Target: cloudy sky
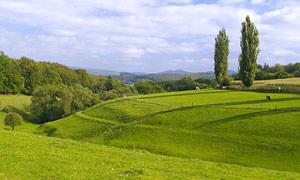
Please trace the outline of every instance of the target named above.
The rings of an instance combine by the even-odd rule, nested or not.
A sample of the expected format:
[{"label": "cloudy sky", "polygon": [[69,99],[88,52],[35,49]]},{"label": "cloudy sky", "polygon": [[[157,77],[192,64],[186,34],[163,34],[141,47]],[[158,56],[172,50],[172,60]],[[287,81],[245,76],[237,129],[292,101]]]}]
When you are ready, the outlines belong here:
[{"label": "cloudy sky", "polygon": [[214,39],[221,28],[225,28],[230,40],[229,69],[237,70],[240,50],[239,44],[241,24],[249,14],[259,31],[260,45],[261,52],[258,58],[260,64],[266,63],[273,65],[277,63],[284,64],[300,62],[300,2],[289,0],[51,0],[47,1],[37,0],[0,0],[0,50],[11,57],[18,58],[25,56],[38,61],[46,61],[57,62],[67,65],[88,68],[94,68],[119,71],[140,72],[157,72],[172,69],[181,69],[193,72],[213,71]]}]

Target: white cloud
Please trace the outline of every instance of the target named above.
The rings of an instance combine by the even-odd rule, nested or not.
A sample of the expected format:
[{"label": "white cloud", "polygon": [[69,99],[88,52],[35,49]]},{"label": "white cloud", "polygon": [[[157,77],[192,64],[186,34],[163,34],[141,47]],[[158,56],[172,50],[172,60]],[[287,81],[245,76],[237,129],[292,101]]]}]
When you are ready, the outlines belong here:
[{"label": "white cloud", "polygon": [[240,3],[245,2],[248,0],[219,0],[219,3],[224,4],[229,4]]},{"label": "white cloud", "polygon": [[254,4],[262,4],[266,1],[264,0],[251,0],[251,3]]},{"label": "white cloud", "polygon": [[[294,2],[292,6],[287,3],[283,6],[276,8],[271,11],[258,14],[256,9],[247,9],[247,6],[241,6],[245,3],[261,4],[266,2],[262,0],[222,0],[214,4],[196,4],[191,0],[169,0],[165,1],[155,0],[77,0],[73,1],[61,0],[44,1],[36,0],[0,0],[0,48],[13,57],[27,56],[39,60],[63,60],[69,64],[82,62],[91,63],[98,62],[100,69],[104,64],[107,69],[113,69],[115,64],[121,64],[126,71],[126,65],[131,59],[137,70],[143,65],[149,67],[149,72],[152,64],[149,59],[155,59],[158,54],[166,61],[173,59],[176,55],[180,60],[192,59],[196,61],[185,62],[191,68],[193,62],[195,67],[197,62],[201,66],[213,57],[214,39],[220,29],[225,28],[230,40],[230,59],[237,59],[240,50],[239,43],[241,24],[245,19],[246,15],[250,15],[251,19],[259,29],[261,44],[261,58],[293,55],[288,51],[297,52],[291,49],[297,48],[300,41],[299,33],[300,29],[300,7]],[[273,51],[283,49],[286,53]],[[164,67],[168,69],[167,62]],[[180,66],[179,61],[175,66]],[[211,63],[207,68],[211,68]]]}]

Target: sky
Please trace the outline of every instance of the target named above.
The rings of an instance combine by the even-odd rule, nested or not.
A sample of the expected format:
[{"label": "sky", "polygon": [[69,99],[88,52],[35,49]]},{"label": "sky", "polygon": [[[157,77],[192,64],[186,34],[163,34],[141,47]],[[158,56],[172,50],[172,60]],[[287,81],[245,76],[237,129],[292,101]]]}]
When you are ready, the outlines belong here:
[{"label": "sky", "polygon": [[240,51],[241,24],[248,14],[259,31],[260,47],[260,53],[257,61],[260,65],[266,63],[270,65],[300,62],[300,1],[286,0],[50,0],[46,1],[38,0],[0,0],[0,50],[9,56],[15,58],[19,58],[23,56],[39,61],[57,62],[65,65],[78,67],[131,72],[144,72],[149,73],[180,69],[192,72],[199,72],[212,71],[214,67],[214,47],[215,39],[220,29],[225,28],[230,41],[229,69],[238,70],[238,58]]}]

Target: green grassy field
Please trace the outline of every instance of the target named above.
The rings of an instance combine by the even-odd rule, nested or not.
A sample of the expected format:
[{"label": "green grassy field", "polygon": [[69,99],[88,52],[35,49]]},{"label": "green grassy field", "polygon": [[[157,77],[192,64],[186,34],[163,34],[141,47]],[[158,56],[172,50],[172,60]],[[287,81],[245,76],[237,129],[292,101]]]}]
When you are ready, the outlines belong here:
[{"label": "green grassy field", "polygon": [[1,103],[0,109],[1,111],[4,107],[9,106],[11,106],[19,109],[23,109],[25,107],[23,106],[29,105],[31,101],[30,102],[31,96],[17,95],[0,95],[0,105]]},{"label": "green grassy field", "polygon": [[[240,165],[250,167],[255,167],[300,173],[300,95],[292,94],[243,92],[239,91],[207,90],[200,91],[188,91],[139,96],[105,102],[66,118],[53,122],[47,123],[37,129],[36,133],[45,135],[119,147],[133,149],[133,148],[146,150],[157,154],[174,156],[192,159],[196,158],[201,160]],[[266,94],[272,97],[271,101],[266,101]]]},{"label": "green grassy field", "polygon": [[30,180],[39,179],[57,179],[61,180],[68,179],[150,179],[215,179],[244,179],[248,180],[263,179],[268,179],[273,180],[277,179],[288,180],[300,179],[300,174],[293,172],[286,172],[271,170],[260,168],[252,168],[234,165],[203,161],[195,159],[189,159],[157,155],[141,150],[129,150],[69,140],[65,140],[40,136],[22,132],[14,132],[0,129],[0,179],[7,180],[30,179]]},{"label": "green grassy field", "polygon": [[[289,78],[285,79],[281,79],[263,80],[256,80],[252,86],[246,89],[249,91],[264,92],[274,92],[289,93],[293,93],[300,94],[300,78]],[[233,90],[240,90],[242,89],[240,81],[233,81],[231,86],[229,88]],[[280,87],[280,91],[279,89]]]},{"label": "green grassy field", "polygon": [[6,130],[12,129],[9,127],[4,125],[4,118],[6,117],[7,113],[3,112],[2,109],[6,107],[9,107],[11,110],[11,112],[16,112],[23,116],[24,120],[24,124],[22,126],[18,126],[17,125],[16,130],[27,132],[32,132],[35,128],[39,126],[39,125],[28,122],[26,118],[27,114],[25,108],[29,105],[31,101],[31,96],[17,95],[0,95],[0,105],[1,103],[0,112],[0,129],[8,129]]}]

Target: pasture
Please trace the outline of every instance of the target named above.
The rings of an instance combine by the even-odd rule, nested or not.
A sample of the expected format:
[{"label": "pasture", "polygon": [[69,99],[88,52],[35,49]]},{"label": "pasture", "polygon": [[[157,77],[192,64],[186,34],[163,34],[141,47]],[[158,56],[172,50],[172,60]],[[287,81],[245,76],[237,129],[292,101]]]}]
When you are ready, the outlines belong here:
[{"label": "pasture", "polygon": [[300,173],[278,171],[260,168],[253,168],[221,163],[209,162],[196,159],[189,159],[157,155],[141,150],[130,150],[69,140],[65,140],[34,135],[29,133],[7,131],[0,129],[0,135],[1,139],[0,144],[0,179],[6,180],[19,179],[58,179],[62,180],[73,179],[166,179],[236,179],[254,180],[259,179],[268,179],[273,180],[278,179],[287,180],[300,179]]},{"label": "pasture", "polygon": [[9,108],[11,112],[15,112],[21,115],[24,119],[24,123],[22,126],[18,126],[17,125],[16,130],[27,132],[30,132],[34,130],[35,128],[39,126],[39,125],[28,122],[28,113],[26,108],[30,105],[31,101],[31,96],[17,95],[0,95],[0,105],[1,103],[0,110],[0,129],[4,129],[8,130],[12,129],[9,127],[4,125],[4,118],[6,117],[7,113],[2,110],[7,107]]},{"label": "pasture", "polygon": [[[209,90],[175,92],[123,98],[105,102],[66,118],[54,122],[46,123],[37,129],[36,133],[50,136],[70,139],[131,149],[141,149],[158,154],[223,163],[293,172],[300,172],[300,120],[300,95],[293,94],[248,92],[216,90]],[[271,97],[271,101],[266,99],[267,95]]]}]

